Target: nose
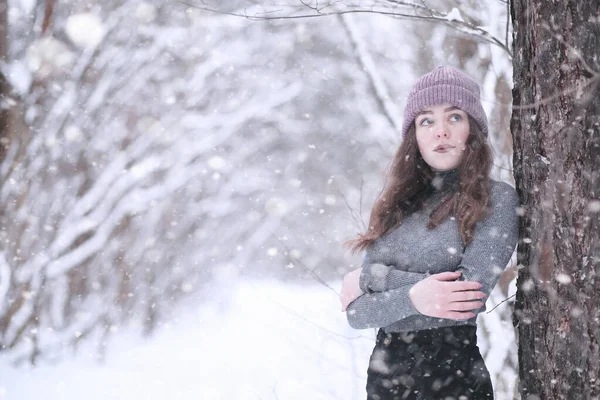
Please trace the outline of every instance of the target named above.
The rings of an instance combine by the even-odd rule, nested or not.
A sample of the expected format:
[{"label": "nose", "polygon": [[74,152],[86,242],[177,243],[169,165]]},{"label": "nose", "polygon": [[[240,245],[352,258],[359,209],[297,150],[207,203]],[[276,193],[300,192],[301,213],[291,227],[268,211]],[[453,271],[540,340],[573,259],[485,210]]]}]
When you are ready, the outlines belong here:
[{"label": "nose", "polygon": [[437,129],[435,134],[437,138],[442,137],[449,137],[449,130],[447,125],[446,122],[442,122],[444,123],[438,124]]}]

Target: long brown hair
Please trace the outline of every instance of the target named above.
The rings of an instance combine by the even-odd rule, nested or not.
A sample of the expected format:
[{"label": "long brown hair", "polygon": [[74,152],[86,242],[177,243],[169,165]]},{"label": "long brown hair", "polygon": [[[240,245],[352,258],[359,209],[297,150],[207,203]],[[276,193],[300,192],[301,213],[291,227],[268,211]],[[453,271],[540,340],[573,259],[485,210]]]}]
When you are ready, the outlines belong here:
[{"label": "long brown hair", "polygon": [[[414,120],[404,139],[387,169],[383,188],[375,202],[370,215],[369,227],[365,233],[359,233],[357,238],[344,242],[344,245],[350,246],[352,253],[365,249],[378,238],[399,226],[405,214],[421,209],[431,187],[434,172],[422,157],[418,148]],[[457,190],[447,193],[439,202],[431,213],[427,228],[432,229],[438,226],[452,213],[456,216],[461,237],[465,246],[471,242],[474,225],[488,215],[490,194],[491,190],[489,176],[492,164],[492,156],[488,142],[474,119],[469,116],[470,132],[462,158],[457,167],[459,182]]]}]

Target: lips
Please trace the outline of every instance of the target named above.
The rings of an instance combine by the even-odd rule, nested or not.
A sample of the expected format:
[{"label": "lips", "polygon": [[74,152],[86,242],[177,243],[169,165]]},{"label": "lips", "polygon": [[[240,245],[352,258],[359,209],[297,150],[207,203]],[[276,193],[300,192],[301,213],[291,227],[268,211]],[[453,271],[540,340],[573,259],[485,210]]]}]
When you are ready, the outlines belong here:
[{"label": "lips", "polygon": [[454,146],[446,145],[441,145],[437,147],[436,147],[434,151],[439,152],[444,152],[454,148]]}]

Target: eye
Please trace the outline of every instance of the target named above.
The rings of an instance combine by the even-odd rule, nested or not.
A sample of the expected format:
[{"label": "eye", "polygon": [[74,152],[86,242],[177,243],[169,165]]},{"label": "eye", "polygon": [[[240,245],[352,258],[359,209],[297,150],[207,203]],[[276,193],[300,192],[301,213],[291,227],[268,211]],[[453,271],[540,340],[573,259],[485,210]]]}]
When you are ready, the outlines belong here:
[{"label": "eye", "polygon": [[428,118],[423,118],[419,123],[419,125],[424,126],[428,126],[434,122],[432,120]]},{"label": "eye", "polygon": [[455,113],[450,115],[449,119],[454,122],[458,122],[458,121],[462,120],[462,116],[459,114]]}]

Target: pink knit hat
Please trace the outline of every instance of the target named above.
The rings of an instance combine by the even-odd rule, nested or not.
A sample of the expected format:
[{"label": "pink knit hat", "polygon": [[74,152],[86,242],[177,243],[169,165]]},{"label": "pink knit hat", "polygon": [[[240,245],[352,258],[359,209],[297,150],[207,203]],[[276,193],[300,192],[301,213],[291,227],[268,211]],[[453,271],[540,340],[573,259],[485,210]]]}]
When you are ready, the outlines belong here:
[{"label": "pink knit hat", "polygon": [[480,87],[474,80],[456,68],[449,66],[440,66],[420,78],[414,85],[409,93],[404,113],[404,118],[402,130],[402,138],[406,136],[408,129],[418,113],[427,107],[440,104],[449,104],[459,108],[471,116],[477,123],[486,138],[488,134],[488,126],[487,119],[480,100]]}]

